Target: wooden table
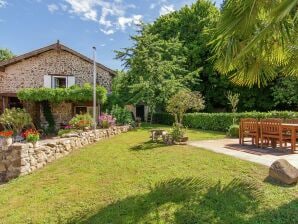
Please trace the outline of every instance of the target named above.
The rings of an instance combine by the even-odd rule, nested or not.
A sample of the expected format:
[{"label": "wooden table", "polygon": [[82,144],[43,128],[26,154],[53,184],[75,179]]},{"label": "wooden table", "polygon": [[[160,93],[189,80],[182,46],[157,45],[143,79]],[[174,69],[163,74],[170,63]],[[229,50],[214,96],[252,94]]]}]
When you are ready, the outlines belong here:
[{"label": "wooden table", "polygon": [[297,138],[298,136],[297,137],[298,129],[298,124],[292,124],[282,123],[282,129],[284,130],[291,131],[291,149],[293,153],[296,149]]}]

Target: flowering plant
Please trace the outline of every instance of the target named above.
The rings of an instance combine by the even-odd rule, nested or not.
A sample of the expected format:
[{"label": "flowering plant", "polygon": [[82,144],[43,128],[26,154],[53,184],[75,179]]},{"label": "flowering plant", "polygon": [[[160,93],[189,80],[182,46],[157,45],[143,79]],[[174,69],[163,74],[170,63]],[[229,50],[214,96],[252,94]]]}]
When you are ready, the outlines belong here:
[{"label": "flowering plant", "polygon": [[73,117],[69,123],[71,128],[75,128],[82,129],[86,128],[91,127],[92,123],[92,117],[88,114],[80,114]]},{"label": "flowering plant", "polygon": [[12,130],[9,130],[5,131],[1,131],[0,133],[0,137],[4,138],[8,138],[12,137],[12,136],[14,132]]},{"label": "flowering plant", "polygon": [[29,129],[25,131],[22,135],[26,140],[28,142],[36,143],[40,138],[40,134],[37,130],[31,129]]},{"label": "flowering plant", "polygon": [[103,114],[99,116],[99,122],[102,128],[108,128],[115,125],[116,121],[115,117],[114,119],[113,116],[105,113],[103,113]]}]

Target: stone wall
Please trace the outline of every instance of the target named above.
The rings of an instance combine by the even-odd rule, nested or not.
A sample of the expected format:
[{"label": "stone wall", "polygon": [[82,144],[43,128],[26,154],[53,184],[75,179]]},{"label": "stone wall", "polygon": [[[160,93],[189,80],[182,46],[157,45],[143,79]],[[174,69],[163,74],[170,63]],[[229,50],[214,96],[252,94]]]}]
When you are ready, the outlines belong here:
[{"label": "stone wall", "polygon": [[[88,62],[77,56],[65,51],[61,50],[59,51],[55,50],[51,50],[34,57],[32,57],[14,64],[10,65],[5,68],[5,72],[0,72],[0,92],[5,93],[15,93],[24,88],[36,88],[44,86],[44,75],[54,74],[57,75],[70,75],[75,76],[76,84],[81,85],[85,83],[92,83],[93,81],[92,75],[93,71],[92,63]],[[98,79],[98,83],[103,86],[109,91],[111,90],[112,75],[108,72],[97,66]]]},{"label": "stone wall", "polygon": [[12,145],[5,149],[0,150],[0,182],[8,181],[19,176],[26,175],[34,171],[43,167],[47,164],[55,160],[65,156],[72,152],[72,151],[80,148],[84,146],[121,133],[129,131],[130,126],[120,126],[107,129],[99,129],[95,131],[97,132],[92,131],[70,134],[58,139],[40,141],[35,149],[31,143],[16,143]]}]

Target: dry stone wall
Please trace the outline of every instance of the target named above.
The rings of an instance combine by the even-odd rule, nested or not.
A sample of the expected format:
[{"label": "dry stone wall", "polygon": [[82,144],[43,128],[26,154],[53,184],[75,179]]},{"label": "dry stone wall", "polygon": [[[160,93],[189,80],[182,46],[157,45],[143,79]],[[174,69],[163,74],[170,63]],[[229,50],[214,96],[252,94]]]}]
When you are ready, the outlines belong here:
[{"label": "dry stone wall", "polygon": [[17,143],[13,144],[7,148],[0,150],[0,182],[8,181],[19,176],[21,176],[29,174],[51,162],[67,155],[73,151],[78,149],[86,145],[94,143],[99,141],[119,134],[128,131],[130,127],[128,126],[118,126],[107,129],[99,129],[95,131],[91,131],[79,133],[75,133],[66,135],[62,138],[50,140],[40,141],[38,146],[34,147],[31,143]]}]

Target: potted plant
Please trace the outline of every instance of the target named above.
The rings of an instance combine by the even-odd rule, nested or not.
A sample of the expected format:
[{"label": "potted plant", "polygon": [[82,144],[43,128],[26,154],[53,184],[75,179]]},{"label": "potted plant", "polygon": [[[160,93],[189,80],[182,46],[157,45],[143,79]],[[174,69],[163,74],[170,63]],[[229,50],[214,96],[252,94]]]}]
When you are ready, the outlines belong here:
[{"label": "potted plant", "polygon": [[32,143],[34,148],[37,146],[37,143],[40,138],[40,134],[37,130],[31,129],[27,130],[23,133],[23,137],[27,140],[25,141]]},{"label": "potted plant", "polygon": [[92,125],[93,121],[91,116],[88,114],[80,114],[78,115],[77,115],[71,119],[69,123],[71,127],[73,127],[77,129],[81,129],[87,131],[85,130],[89,130]]},{"label": "potted plant", "polygon": [[5,131],[1,131],[0,133],[0,137],[4,139],[3,143],[4,143],[5,146],[10,146],[13,142],[12,135],[13,137],[14,132],[11,130],[7,130]]},{"label": "potted plant", "polygon": [[171,135],[175,144],[186,144],[187,140],[188,142],[188,137],[185,136],[185,131],[182,125],[178,123],[175,123],[173,126],[171,133]]}]

